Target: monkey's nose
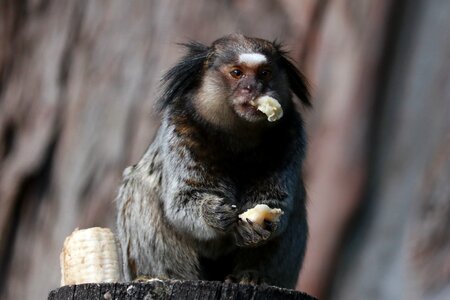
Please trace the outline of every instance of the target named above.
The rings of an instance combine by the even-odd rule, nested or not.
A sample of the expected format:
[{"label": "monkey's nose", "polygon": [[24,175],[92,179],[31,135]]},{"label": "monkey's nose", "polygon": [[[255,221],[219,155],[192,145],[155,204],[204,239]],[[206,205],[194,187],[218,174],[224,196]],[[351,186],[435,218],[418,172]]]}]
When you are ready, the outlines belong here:
[{"label": "monkey's nose", "polygon": [[255,91],[255,86],[250,84],[246,85],[242,88],[243,91],[247,93],[251,93]]}]

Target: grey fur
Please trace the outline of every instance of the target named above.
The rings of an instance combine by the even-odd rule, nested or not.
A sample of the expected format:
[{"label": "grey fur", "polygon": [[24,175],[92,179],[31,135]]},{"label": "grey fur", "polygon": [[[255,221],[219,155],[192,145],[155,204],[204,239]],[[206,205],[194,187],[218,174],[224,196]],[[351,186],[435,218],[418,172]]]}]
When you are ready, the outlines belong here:
[{"label": "grey fur", "polygon": [[[129,281],[141,276],[195,280],[199,279],[214,280],[226,280],[254,283],[262,282],[283,287],[294,288],[302,261],[306,245],[307,231],[304,190],[300,174],[305,147],[303,128],[297,128],[299,133],[294,142],[294,150],[289,153],[280,167],[256,182],[244,186],[231,174],[225,172],[213,173],[214,167],[197,155],[186,140],[186,135],[179,134],[173,116],[177,111],[169,104],[164,111],[162,124],[155,139],[137,165],[129,167],[124,171],[124,179],[117,198],[117,229],[122,251],[124,280]],[[260,226],[239,220],[238,215],[247,209],[262,203],[285,211],[279,223]],[[228,274],[210,276],[209,273],[220,274],[222,267],[229,270]],[[282,92],[290,96],[282,101],[291,102],[290,95],[282,86]],[[241,145],[253,139],[246,138],[235,143]],[[224,139],[235,139],[232,133]],[[190,97],[195,101],[195,92]],[[257,131],[266,130],[258,127]]]}]

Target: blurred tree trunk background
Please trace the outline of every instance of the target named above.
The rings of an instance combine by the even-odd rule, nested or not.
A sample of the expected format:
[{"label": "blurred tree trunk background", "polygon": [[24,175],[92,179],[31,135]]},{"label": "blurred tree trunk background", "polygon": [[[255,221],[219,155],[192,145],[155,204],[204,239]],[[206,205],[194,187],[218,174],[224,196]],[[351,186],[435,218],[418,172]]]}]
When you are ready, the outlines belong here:
[{"label": "blurred tree trunk background", "polygon": [[446,0],[426,1],[281,0],[163,1],[110,1],[0,0],[0,299],[45,299],[49,290],[59,285],[59,254],[64,238],[77,227],[104,226],[114,228],[115,210],[114,199],[124,167],[136,162],[152,139],[160,121],[153,107],[162,73],[182,55],[176,43],[193,39],[208,44],[222,35],[233,32],[283,41],[310,80],[314,97],[314,110],[304,112],[310,139],[309,153],[304,171],[309,197],[310,242],[298,288],[323,299],[450,299],[450,67],[450,2]]}]

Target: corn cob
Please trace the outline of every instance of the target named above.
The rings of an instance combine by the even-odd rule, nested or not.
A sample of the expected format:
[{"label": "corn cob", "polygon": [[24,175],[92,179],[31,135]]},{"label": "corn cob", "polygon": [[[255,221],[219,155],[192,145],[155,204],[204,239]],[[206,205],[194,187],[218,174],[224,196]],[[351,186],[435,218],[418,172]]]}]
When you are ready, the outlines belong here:
[{"label": "corn cob", "polygon": [[61,281],[61,285],[108,282],[115,282],[119,281],[120,272],[119,269],[119,261],[116,240],[111,230],[107,228],[94,227],[92,228],[81,230],[76,229],[72,234],[65,239],[63,248],[60,257],[61,270],[62,276]]}]

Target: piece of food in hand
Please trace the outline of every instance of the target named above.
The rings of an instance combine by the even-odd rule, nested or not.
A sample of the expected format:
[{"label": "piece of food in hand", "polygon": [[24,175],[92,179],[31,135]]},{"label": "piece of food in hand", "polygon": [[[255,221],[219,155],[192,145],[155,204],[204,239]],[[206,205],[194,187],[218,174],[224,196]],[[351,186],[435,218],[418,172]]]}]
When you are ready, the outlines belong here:
[{"label": "piece of food in hand", "polygon": [[253,102],[257,109],[262,112],[267,116],[267,120],[271,122],[277,121],[278,120],[283,116],[283,112],[282,108],[280,104],[276,99],[269,96],[263,96],[259,98],[254,102]]},{"label": "piece of food in hand", "polygon": [[61,281],[61,285],[67,285],[87,283],[118,282],[120,278],[119,259],[116,240],[111,230],[107,228],[94,227],[82,230],[76,230],[69,236],[65,239],[63,248],[60,256],[61,272],[62,276]]},{"label": "piece of food in hand", "polygon": [[277,208],[272,209],[268,206],[264,204],[259,204],[254,207],[250,209],[239,215],[239,218],[245,221],[249,220],[250,222],[255,223],[261,225],[263,225],[264,221],[268,221],[274,223],[278,221],[283,212],[281,209]]}]

